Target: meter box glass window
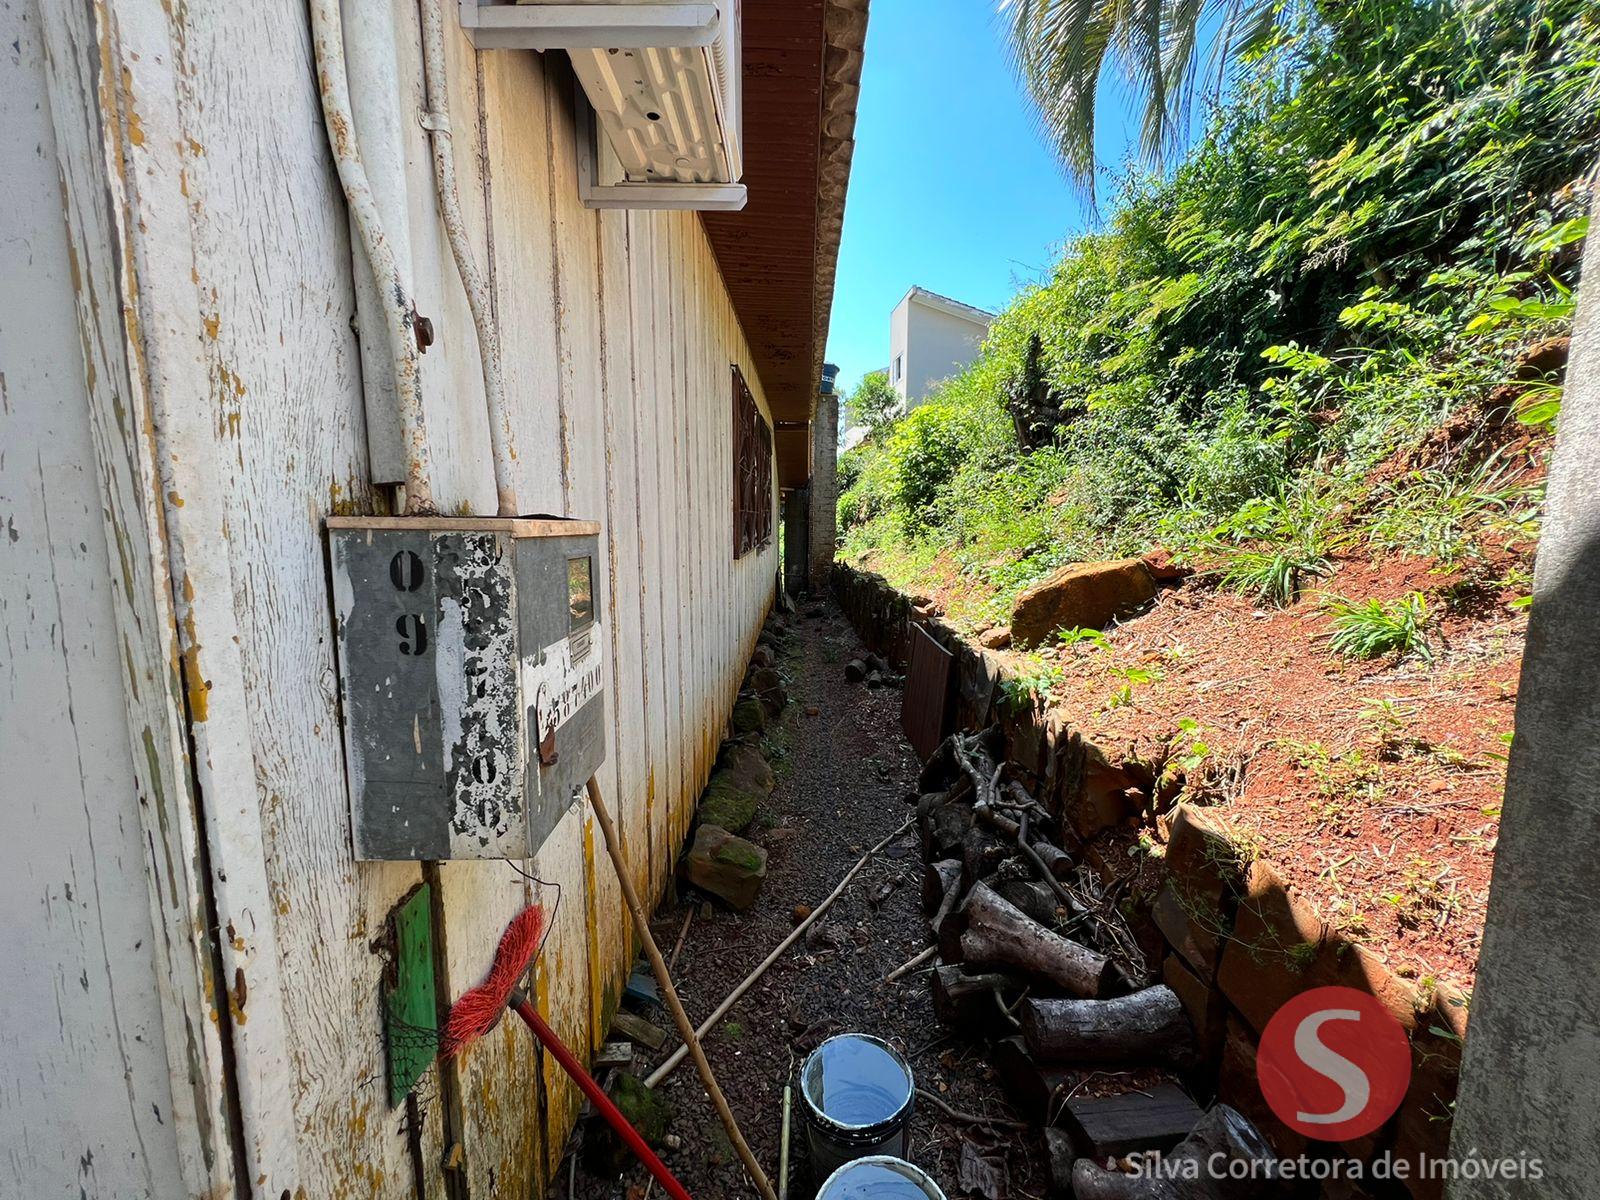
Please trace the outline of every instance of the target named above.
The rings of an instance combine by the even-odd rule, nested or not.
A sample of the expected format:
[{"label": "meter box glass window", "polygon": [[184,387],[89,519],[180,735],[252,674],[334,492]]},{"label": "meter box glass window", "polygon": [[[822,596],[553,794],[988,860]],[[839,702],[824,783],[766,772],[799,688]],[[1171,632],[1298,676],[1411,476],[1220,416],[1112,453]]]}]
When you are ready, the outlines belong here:
[{"label": "meter box glass window", "polygon": [[598,524],[550,518],[421,518],[341,517],[328,519],[354,846],[357,859],[520,858],[534,853],[604,758],[602,633],[593,586]]}]

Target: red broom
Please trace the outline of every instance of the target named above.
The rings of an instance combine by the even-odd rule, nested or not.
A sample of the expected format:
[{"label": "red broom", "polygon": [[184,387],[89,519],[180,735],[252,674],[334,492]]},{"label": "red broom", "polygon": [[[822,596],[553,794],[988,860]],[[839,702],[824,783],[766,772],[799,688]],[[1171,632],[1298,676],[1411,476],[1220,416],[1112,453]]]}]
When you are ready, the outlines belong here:
[{"label": "red broom", "polygon": [[539,949],[544,916],[541,906],[531,905],[518,914],[503,932],[490,972],[483,983],[463,994],[448,1013],[443,1040],[443,1054],[454,1055],[495,1027],[508,1006],[518,1014],[673,1200],[691,1200],[690,1196],[546,1022],[517,985]]}]

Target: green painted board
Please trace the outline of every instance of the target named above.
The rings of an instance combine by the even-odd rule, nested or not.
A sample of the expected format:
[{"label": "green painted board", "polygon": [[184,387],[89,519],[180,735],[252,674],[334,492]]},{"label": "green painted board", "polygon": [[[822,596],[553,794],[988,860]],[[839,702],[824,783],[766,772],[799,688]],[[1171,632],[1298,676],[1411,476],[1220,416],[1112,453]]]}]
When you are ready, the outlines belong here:
[{"label": "green painted board", "polygon": [[384,987],[384,1015],[391,1107],[400,1104],[433,1062],[439,1049],[429,885],[423,884],[392,913],[395,953],[394,980]]}]

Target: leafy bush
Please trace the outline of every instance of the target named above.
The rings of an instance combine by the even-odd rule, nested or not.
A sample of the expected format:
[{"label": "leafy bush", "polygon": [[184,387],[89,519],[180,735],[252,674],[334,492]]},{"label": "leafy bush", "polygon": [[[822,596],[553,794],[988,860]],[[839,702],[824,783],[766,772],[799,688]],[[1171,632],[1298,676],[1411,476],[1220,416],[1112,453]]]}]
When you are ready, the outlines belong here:
[{"label": "leafy bush", "polygon": [[894,419],[901,404],[901,397],[889,382],[887,371],[876,371],[865,374],[846,402],[851,424],[863,426],[872,437],[880,434]]},{"label": "leafy bush", "polygon": [[[1370,469],[1464,413],[1486,427],[1485,398],[1510,384],[1518,418],[1540,426],[1559,418],[1558,383],[1517,379],[1518,351],[1569,326],[1588,196],[1584,178],[1600,147],[1600,12],[1581,0],[1364,0],[1356,5],[1307,7],[1302,24],[1247,69],[1183,162],[1167,175],[1127,174],[1104,227],[1071,240],[1047,280],[1023,290],[992,324],[980,359],[869,444],[840,506],[846,558],[867,557],[906,585],[931,568],[958,571],[992,599],[982,615],[997,615],[1017,592],[1063,562],[1140,551],[1153,541],[1219,560],[1228,582],[1287,604],[1338,552],[1334,529],[1365,522],[1373,545],[1470,559],[1478,542],[1513,527],[1527,534],[1526,500],[1495,480],[1477,479],[1467,454],[1365,497]],[[1049,443],[1030,453],[1018,446],[1005,398],[1041,372],[1059,419]]]}]

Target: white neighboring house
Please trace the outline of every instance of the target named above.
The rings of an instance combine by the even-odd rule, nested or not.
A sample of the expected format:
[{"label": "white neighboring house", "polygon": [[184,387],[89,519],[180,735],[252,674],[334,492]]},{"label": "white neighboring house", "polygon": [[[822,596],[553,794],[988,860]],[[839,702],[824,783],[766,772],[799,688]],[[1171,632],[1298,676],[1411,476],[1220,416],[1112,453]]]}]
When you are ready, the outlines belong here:
[{"label": "white neighboring house", "polygon": [[906,412],[920,404],[936,384],[958,373],[976,358],[994,314],[932,292],[919,286],[911,287],[891,315],[891,356],[888,380],[904,400]]}]

